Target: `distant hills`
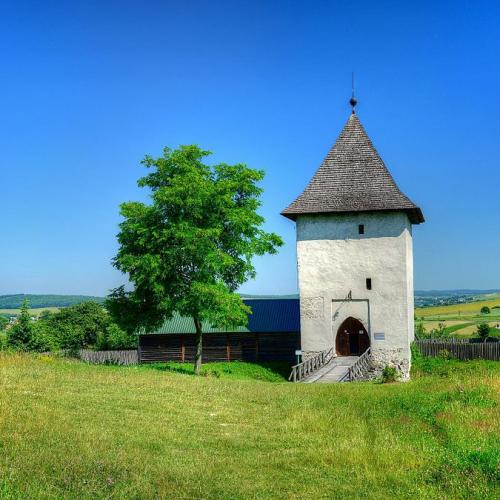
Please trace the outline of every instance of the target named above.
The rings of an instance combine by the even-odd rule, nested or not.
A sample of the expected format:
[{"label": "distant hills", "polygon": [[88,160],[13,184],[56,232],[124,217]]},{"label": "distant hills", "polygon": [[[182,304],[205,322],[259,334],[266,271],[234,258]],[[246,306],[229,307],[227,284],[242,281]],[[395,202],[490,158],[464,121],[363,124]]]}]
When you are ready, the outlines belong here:
[{"label": "distant hills", "polygon": [[449,290],[426,290],[428,291],[420,290],[415,290],[415,297],[438,297],[472,295],[482,295],[500,293],[500,289],[477,290],[471,289],[453,289]]},{"label": "distant hills", "polygon": [[[87,301],[94,301],[100,303],[104,303],[105,297],[82,295],[61,295],[29,294],[15,294],[13,295],[0,295],[0,309],[19,309],[25,299],[28,299],[31,308],[67,307]],[[461,302],[469,302],[477,299],[478,296],[494,294],[500,294],[500,289],[479,290],[469,289],[456,289],[452,290],[430,290],[426,291],[420,290],[415,290],[415,305],[418,307],[441,304],[451,304]],[[263,299],[265,298],[286,299],[299,298],[298,294],[275,295],[269,294],[241,294],[242,298],[249,299]]]},{"label": "distant hills", "polygon": [[17,294],[13,295],[0,295],[0,309],[19,309],[26,298],[29,302],[30,308],[67,307],[87,301],[95,301],[101,303],[105,300],[103,297],[80,295],[47,295],[25,294]]}]

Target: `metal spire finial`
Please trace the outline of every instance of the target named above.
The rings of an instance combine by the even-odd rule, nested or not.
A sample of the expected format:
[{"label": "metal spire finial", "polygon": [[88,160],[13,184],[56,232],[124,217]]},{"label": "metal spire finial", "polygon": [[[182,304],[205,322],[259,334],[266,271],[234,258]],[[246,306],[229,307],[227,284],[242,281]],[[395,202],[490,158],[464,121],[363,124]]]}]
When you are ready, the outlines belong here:
[{"label": "metal spire finial", "polygon": [[349,102],[352,108],[352,114],[355,114],[355,107],[357,103],[357,101],[355,97],[354,84],[354,72],[352,72],[352,94],[351,98]]}]

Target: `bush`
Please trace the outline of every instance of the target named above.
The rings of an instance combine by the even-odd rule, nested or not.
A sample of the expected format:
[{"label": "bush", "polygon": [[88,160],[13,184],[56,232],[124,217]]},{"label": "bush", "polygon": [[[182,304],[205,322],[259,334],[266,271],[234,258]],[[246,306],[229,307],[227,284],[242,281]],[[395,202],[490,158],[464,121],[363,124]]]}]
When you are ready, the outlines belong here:
[{"label": "bush", "polygon": [[383,383],[391,383],[396,381],[399,377],[399,375],[397,369],[393,366],[386,365],[383,370],[382,372],[381,381]]},{"label": "bush", "polygon": [[419,348],[416,343],[412,342],[410,346],[412,363],[422,358],[422,354]]},{"label": "bush", "polygon": [[7,340],[8,346],[18,350],[29,350],[29,345],[32,338],[32,327],[31,318],[29,312],[29,305],[27,300],[25,300],[22,305],[20,315],[18,321],[9,329]]},{"label": "bush", "polygon": [[4,316],[0,315],[0,331],[4,331],[6,328],[9,322],[9,320]]},{"label": "bush", "polygon": [[135,348],[137,344],[137,337],[122,330],[113,321],[102,305],[94,302],[86,302],[65,308],[55,313],[45,312],[37,322],[32,322],[30,316],[27,302],[24,303],[18,322],[8,331],[7,346],[15,349],[39,352],[55,351],[61,349],[74,353],[82,348],[115,349],[122,349]]},{"label": "bush", "polygon": [[137,337],[124,331],[116,323],[110,323],[105,332],[99,335],[95,346],[97,350],[112,350],[129,349],[137,347]]},{"label": "bush", "polygon": [[419,321],[421,322],[417,323],[415,330],[415,335],[416,339],[423,339],[428,338],[428,335],[423,323],[423,322]]},{"label": "bush", "polygon": [[0,331],[0,351],[4,350],[8,348],[8,340],[7,333],[4,331]]},{"label": "bush", "polygon": [[52,334],[62,349],[66,349],[72,352],[74,352],[85,346],[84,345],[84,332],[80,326],[65,322],[60,322],[56,325],[49,323],[48,325],[52,330]]},{"label": "bush", "polygon": [[449,338],[450,335],[449,335],[448,331],[447,331],[444,323],[439,323],[437,328],[431,330],[430,335],[431,338]]},{"label": "bush", "polygon": [[55,336],[59,338],[60,342],[62,348],[70,349],[94,346],[97,341],[98,336],[104,334],[110,322],[110,317],[104,308],[98,303],[89,301],[63,309],[55,314],[49,315],[46,321],[48,325],[52,328]]},{"label": "bush", "polygon": [[448,350],[447,349],[443,349],[438,352],[438,357],[443,360],[449,360],[453,358],[454,357],[452,353]]},{"label": "bush", "polygon": [[490,312],[491,312],[489,307],[487,306],[483,306],[480,311],[482,315],[483,314],[490,314]]},{"label": "bush", "polygon": [[478,325],[477,330],[477,334],[483,341],[485,343],[489,335],[489,325],[485,323],[482,323]]},{"label": "bush", "polygon": [[32,336],[28,348],[30,351],[41,352],[50,352],[57,351],[60,347],[58,340],[54,337],[53,333],[48,325],[41,321],[32,324]]}]

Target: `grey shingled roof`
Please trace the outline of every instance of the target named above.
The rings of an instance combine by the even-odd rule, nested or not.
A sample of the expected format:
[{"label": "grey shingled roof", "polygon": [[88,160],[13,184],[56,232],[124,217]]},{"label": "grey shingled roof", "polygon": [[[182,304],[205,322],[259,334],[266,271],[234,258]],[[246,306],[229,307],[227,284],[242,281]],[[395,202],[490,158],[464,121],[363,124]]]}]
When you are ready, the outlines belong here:
[{"label": "grey shingled roof", "polygon": [[405,211],[414,225],[425,221],[420,208],[401,192],[373,145],[356,114],[352,113],[349,118],[340,135],[302,194],[281,213],[294,221],[299,214],[344,213],[374,211]]}]

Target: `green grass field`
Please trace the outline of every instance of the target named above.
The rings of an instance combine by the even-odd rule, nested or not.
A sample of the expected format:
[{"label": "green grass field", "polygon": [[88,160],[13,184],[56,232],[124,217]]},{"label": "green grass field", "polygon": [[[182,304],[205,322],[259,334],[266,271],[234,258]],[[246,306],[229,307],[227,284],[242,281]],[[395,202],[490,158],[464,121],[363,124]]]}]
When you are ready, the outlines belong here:
[{"label": "green grass field", "polygon": [[[494,328],[500,324],[500,299],[492,299],[463,304],[457,304],[445,306],[422,308],[415,308],[415,315],[417,322],[421,321],[428,332],[439,327],[440,324],[444,325],[448,333],[456,337],[472,337],[476,335],[477,327],[479,323],[488,323],[490,327],[490,336],[500,336],[500,330]],[[490,314],[481,314],[480,310],[484,305],[490,308]]]},{"label": "green grass field", "polygon": [[255,380],[262,375],[258,368],[241,363],[219,378],[210,374],[212,367],[206,365],[208,376],[199,377],[148,366],[133,367],[93,366],[74,361],[38,356],[0,354],[0,497],[5,498],[385,498],[493,498],[499,496],[499,430],[500,364],[493,362],[463,362],[428,359],[419,361],[410,383],[381,385],[368,382],[330,385],[277,383]]},{"label": "green grass field", "polygon": [[[47,311],[56,312],[60,310],[60,308],[56,307],[45,307],[41,308],[30,308],[29,311],[31,315],[35,316],[39,316],[43,311]],[[20,309],[0,309],[0,315],[19,315],[21,311]]]},{"label": "green grass field", "polygon": [[415,315],[419,317],[428,317],[449,315],[458,316],[468,316],[480,314],[480,310],[484,305],[491,309],[493,314],[500,316],[500,309],[492,309],[495,307],[500,307],[500,297],[499,299],[485,300],[461,304],[457,304],[442,306],[419,308],[415,308]]}]

